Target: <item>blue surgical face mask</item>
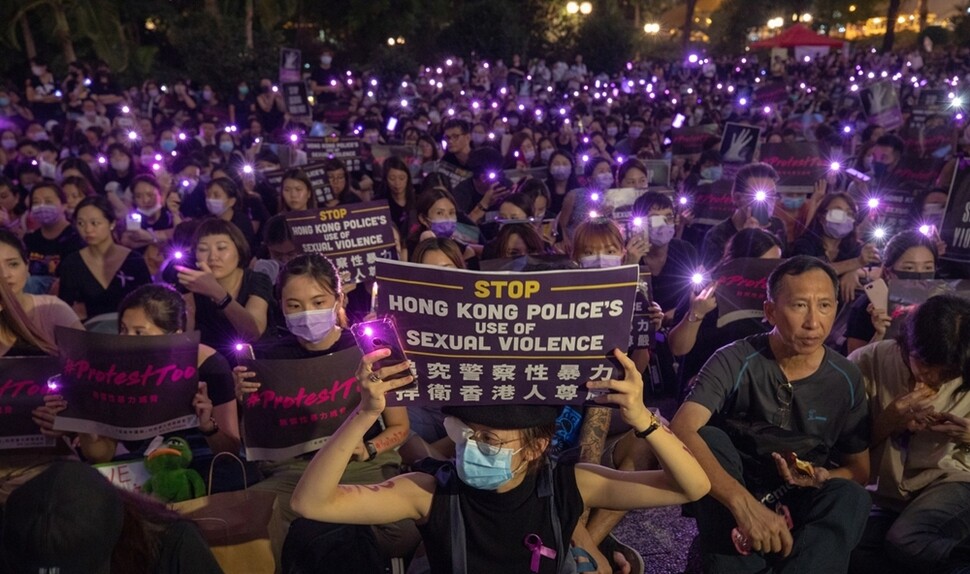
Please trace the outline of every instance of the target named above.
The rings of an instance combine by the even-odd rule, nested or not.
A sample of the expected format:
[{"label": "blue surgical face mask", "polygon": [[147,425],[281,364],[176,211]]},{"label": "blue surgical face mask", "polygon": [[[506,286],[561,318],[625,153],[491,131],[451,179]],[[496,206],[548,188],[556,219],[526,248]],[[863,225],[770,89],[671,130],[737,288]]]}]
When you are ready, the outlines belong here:
[{"label": "blue surgical face mask", "polygon": [[564,181],[568,179],[572,169],[568,166],[558,165],[550,167],[550,172],[553,178],[557,181]]},{"label": "blue surgical face mask", "polygon": [[432,221],[429,222],[431,231],[439,238],[450,238],[455,232],[457,228],[457,219],[442,219],[444,220]]},{"label": "blue surgical face mask", "polygon": [[800,209],[805,202],[806,198],[802,196],[796,197],[790,197],[782,196],[781,201],[782,207],[786,210],[790,211],[794,211]]},{"label": "blue surgical face mask", "polygon": [[292,334],[299,338],[312,343],[316,343],[323,340],[336,326],[336,305],[330,309],[304,311],[284,316],[287,328]]},{"label": "blue surgical face mask", "polygon": [[0,107],[5,107],[9,105],[10,103],[10,99],[6,97],[2,97],[4,98],[0,98]]},{"label": "blue surgical face mask", "polygon": [[873,175],[878,179],[885,177],[889,172],[889,164],[878,162],[873,161],[872,166]]},{"label": "blue surgical face mask", "polygon": [[170,152],[176,149],[176,144],[175,140],[165,139],[159,141],[159,147],[166,152]]},{"label": "blue surgical face mask", "polygon": [[612,173],[606,172],[601,172],[593,177],[594,182],[599,188],[603,189],[607,189],[611,187],[614,181]]},{"label": "blue surgical face mask", "polygon": [[[474,488],[482,490],[495,490],[513,478],[515,472],[512,468],[512,459],[515,454],[521,451],[503,447],[496,447],[489,445],[480,445],[478,441],[471,438],[473,431],[462,423],[453,417],[447,417],[444,422],[448,435],[456,443],[456,465],[459,478],[466,484]],[[486,450],[495,454],[484,454],[482,446]]]},{"label": "blue surgical face mask", "polygon": [[223,153],[228,154],[232,152],[234,148],[234,144],[230,141],[224,141],[219,143],[219,148]]},{"label": "blue surgical face mask", "polygon": [[700,170],[700,177],[705,180],[716,181],[721,179],[723,172],[723,168],[720,166],[711,166]]}]

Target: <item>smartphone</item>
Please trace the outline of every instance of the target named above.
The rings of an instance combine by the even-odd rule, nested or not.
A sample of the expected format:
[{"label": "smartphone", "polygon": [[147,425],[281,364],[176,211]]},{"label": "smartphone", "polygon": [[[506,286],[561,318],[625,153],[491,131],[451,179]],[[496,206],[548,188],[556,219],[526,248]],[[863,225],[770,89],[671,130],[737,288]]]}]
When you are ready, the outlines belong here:
[{"label": "smartphone", "polygon": [[176,288],[177,291],[184,294],[188,292],[181,284],[178,280],[178,271],[175,267],[183,267],[192,269],[196,269],[196,265],[194,255],[191,250],[177,250],[163,265],[161,273],[162,281]]},{"label": "smartphone", "polygon": [[250,370],[254,370],[254,364],[256,359],[252,345],[245,343],[236,343],[234,348],[237,364],[245,367]]},{"label": "smartphone", "polygon": [[141,214],[137,213],[129,213],[126,218],[126,230],[142,229],[142,218]]},{"label": "smartphone", "polygon": [[765,226],[769,224],[771,217],[769,209],[768,201],[755,201],[751,207],[751,215],[758,221],[760,225]]},{"label": "smartphone", "polygon": [[[373,367],[374,371],[384,367],[394,365],[407,360],[403,345],[397,332],[396,326],[392,317],[384,317],[376,320],[357,323],[350,329],[361,352],[365,355],[381,349],[390,349],[390,355],[374,363]],[[410,372],[404,371],[385,379],[390,380],[407,376]]]},{"label": "smartphone", "polygon": [[852,168],[847,168],[845,171],[846,174],[855,179],[864,183],[871,181],[871,177],[859,171]]},{"label": "smartphone", "polygon": [[686,118],[683,114],[677,114],[672,121],[671,126],[675,129],[681,128]]},{"label": "smartphone", "polygon": [[881,277],[865,285],[864,290],[869,300],[875,308],[886,310],[888,310],[888,288],[886,283]]},{"label": "smartphone", "polygon": [[391,132],[395,131],[398,121],[397,117],[390,117],[387,122],[386,127],[386,131]]}]

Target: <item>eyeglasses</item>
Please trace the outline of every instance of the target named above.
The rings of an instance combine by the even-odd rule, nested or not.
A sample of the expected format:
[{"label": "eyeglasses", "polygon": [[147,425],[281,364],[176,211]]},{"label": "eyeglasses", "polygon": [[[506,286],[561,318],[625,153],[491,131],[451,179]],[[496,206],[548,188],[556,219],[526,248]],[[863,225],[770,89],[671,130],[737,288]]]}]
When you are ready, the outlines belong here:
[{"label": "eyeglasses", "polygon": [[776,392],[776,398],[781,405],[775,415],[775,425],[784,428],[788,426],[791,416],[791,409],[793,398],[793,385],[787,380],[782,384],[778,385]]},{"label": "eyeglasses", "polygon": [[522,437],[503,441],[492,432],[485,430],[479,430],[477,431],[466,426],[462,422],[455,425],[446,425],[449,436],[454,442],[458,443],[470,440],[474,441],[481,453],[488,456],[493,456],[497,454],[504,445],[521,440]]},{"label": "eyeglasses", "polygon": [[465,135],[467,135],[466,134],[459,132],[456,133],[454,132],[450,133],[445,133],[443,136],[446,141],[452,141],[457,139]]}]

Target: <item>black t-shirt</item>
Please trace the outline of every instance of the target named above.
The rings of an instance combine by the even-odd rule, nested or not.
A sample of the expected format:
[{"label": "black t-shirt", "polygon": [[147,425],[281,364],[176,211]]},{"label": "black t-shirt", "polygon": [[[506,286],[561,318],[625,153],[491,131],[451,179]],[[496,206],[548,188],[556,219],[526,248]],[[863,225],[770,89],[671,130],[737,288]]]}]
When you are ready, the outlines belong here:
[{"label": "black t-shirt", "polygon": [[231,367],[225,357],[217,352],[207,357],[199,367],[199,380],[207,384],[207,392],[214,406],[225,404],[235,400],[235,390]]},{"label": "black t-shirt", "polygon": [[[233,346],[241,337],[222,311],[218,310],[215,304],[206,296],[195,296],[196,316],[196,328],[200,331],[202,343],[213,347],[227,357],[233,356]],[[245,268],[237,299],[240,305],[245,306],[251,296],[258,297],[266,301],[271,310],[276,303],[273,294],[273,287],[271,281],[265,274],[256,272]],[[267,312],[267,332],[276,327],[269,324],[269,319],[273,314]]]},{"label": "black t-shirt", "polygon": [[866,294],[863,292],[856,295],[856,299],[851,302],[849,306],[845,334],[847,338],[854,338],[869,342],[875,334],[875,329],[872,323],[872,320],[867,308],[870,302]]},{"label": "black t-shirt", "polygon": [[[738,231],[732,219],[728,218],[711,228],[706,234],[703,241],[701,257],[706,268],[710,269],[722,260],[725,246]],[[766,230],[775,235],[781,245],[783,254],[786,250],[787,240],[787,233],[783,221],[772,216]]]},{"label": "black t-shirt", "polygon": [[[730,419],[777,424],[782,403],[779,397],[779,387],[789,383],[772,354],[767,333],[740,340],[717,351],[703,367],[687,400],[703,405],[715,414]],[[791,403],[787,429],[820,437],[831,450],[846,454],[860,453],[869,446],[869,417],[868,404],[861,374],[855,365],[831,349],[825,348],[825,357],[816,372],[801,380],[792,381]],[[718,417],[712,417],[712,424],[716,424]]]},{"label": "black t-shirt", "polygon": [[[550,517],[551,498],[539,496],[537,474],[530,472],[519,486],[505,493],[475,489],[455,478],[466,535],[466,561],[468,574],[531,574],[532,552],[523,542],[528,534],[537,534],[545,547],[555,548],[556,544]],[[447,488],[439,485],[436,489],[427,522],[419,527],[425,544],[432,574],[452,573],[450,503]],[[554,491],[564,545],[568,546],[569,540],[583,510],[583,502],[576,483],[575,467],[567,465],[558,465],[554,472]],[[557,559],[541,558],[538,569],[539,574],[557,574]]]},{"label": "black t-shirt", "polygon": [[143,216],[141,225],[141,229],[148,230],[158,231],[172,229],[174,228],[174,219],[172,214],[168,209],[163,207],[159,212],[159,219],[153,223]]},{"label": "black t-shirt", "polygon": [[834,261],[830,261],[826,254],[825,248],[821,236],[811,231],[806,231],[793,242],[791,249],[791,255],[807,255],[815,257],[827,262],[833,263],[853,259],[859,257],[861,250],[861,244],[857,242],[840,241],[838,253]]},{"label": "black t-shirt", "polygon": [[[332,81],[342,82],[342,81],[337,71],[332,67],[325,69],[317,65],[310,74],[310,80],[319,86],[330,86]],[[329,92],[322,92],[315,96],[317,101],[323,103],[331,103],[336,101],[338,97],[337,93]]]},{"label": "black t-shirt", "polygon": [[55,239],[48,239],[44,237],[41,228],[25,235],[24,242],[28,252],[29,262],[29,270],[31,275],[51,276],[56,275],[59,264],[69,255],[78,251],[86,246],[74,227],[69,225]]},{"label": "black t-shirt", "polygon": [[222,574],[223,571],[213,555],[208,544],[204,539],[193,522],[186,520],[180,520],[167,527],[160,537],[159,542],[159,553],[157,561],[152,570],[153,574]]},{"label": "black t-shirt", "polygon": [[672,239],[668,246],[667,260],[660,274],[651,276],[653,300],[659,304],[664,311],[677,308],[687,292],[685,288],[689,279],[696,269],[698,264],[696,251],[693,246],[686,242],[678,239]]},{"label": "black t-shirt", "polygon": [[342,329],[339,338],[330,348],[323,350],[308,350],[300,344],[298,338],[284,330],[280,329],[283,334],[280,338],[272,340],[254,349],[255,353],[259,359],[278,360],[288,360],[314,358],[329,355],[355,346],[356,342],[349,329]]},{"label": "black t-shirt", "polygon": [[107,287],[103,287],[91,272],[79,252],[72,253],[64,259],[58,269],[60,280],[59,297],[69,305],[79,302],[84,304],[88,319],[103,314],[116,312],[121,301],[125,296],[139,286],[151,283],[151,277],[143,257],[136,251],[130,251]]}]

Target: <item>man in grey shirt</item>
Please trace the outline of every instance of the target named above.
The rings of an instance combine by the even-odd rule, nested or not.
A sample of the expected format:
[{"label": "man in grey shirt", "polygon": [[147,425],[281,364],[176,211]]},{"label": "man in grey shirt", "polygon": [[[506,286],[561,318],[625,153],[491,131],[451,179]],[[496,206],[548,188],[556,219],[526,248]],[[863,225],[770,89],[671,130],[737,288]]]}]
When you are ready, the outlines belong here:
[{"label": "man in grey shirt", "polygon": [[[868,432],[868,405],[859,371],[843,357],[823,345],[837,314],[838,278],[829,265],[813,257],[799,256],[780,264],[769,278],[764,314],[773,327],[771,332],[742,339],[717,351],[698,374],[695,387],[672,421],[671,428],[695,455],[713,484],[711,493],[692,507],[697,519],[705,572],[846,573],[850,551],[860,541],[871,500],[862,486],[869,479]],[[744,424],[770,423],[776,444],[815,442],[829,455],[808,470],[798,471],[780,452],[758,456],[731,439],[725,431],[728,421]],[[772,491],[790,511],[794,529],[790,530],[784,517],[760,501]],[[750,544],[751,553],[743,556],[731,541],[734,527]],[[787,493],[774,488],[784,484],[793,486]]]}]

